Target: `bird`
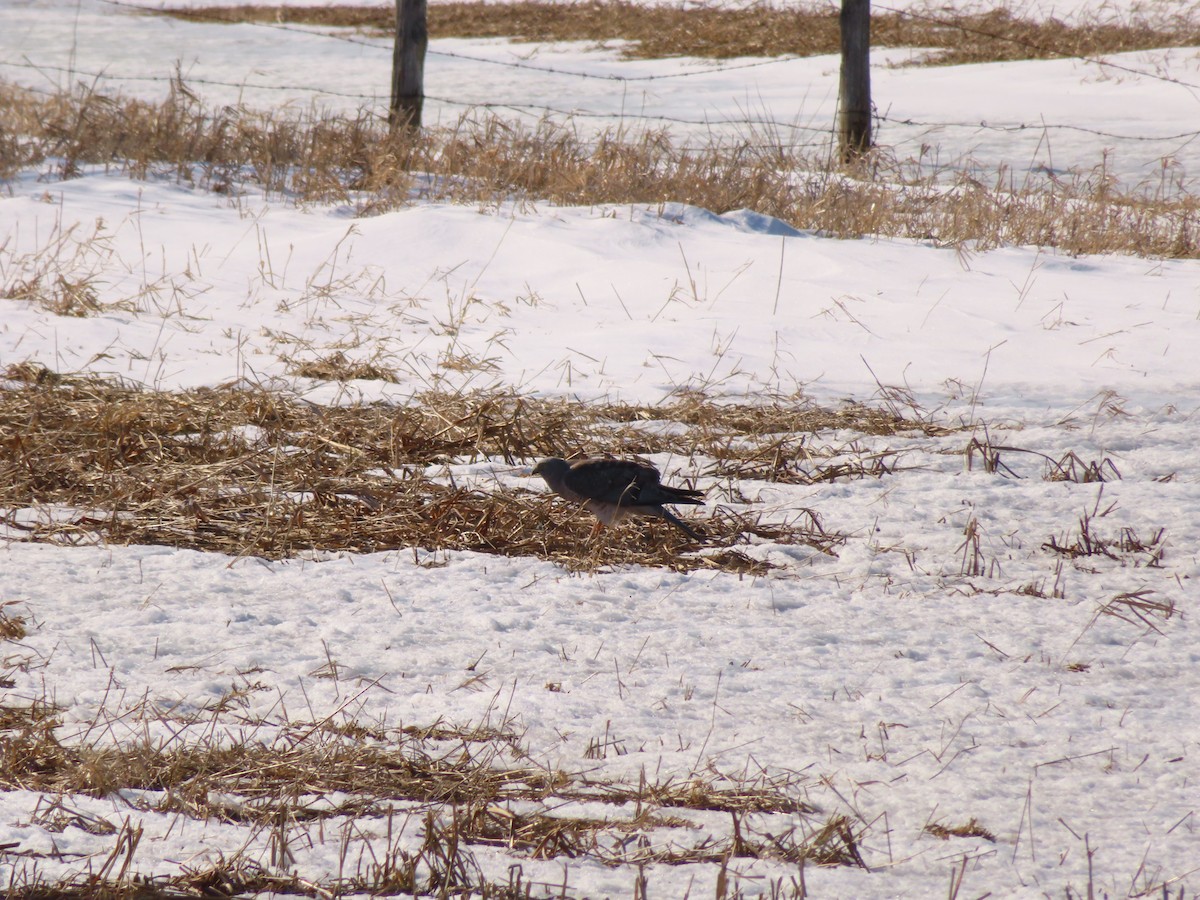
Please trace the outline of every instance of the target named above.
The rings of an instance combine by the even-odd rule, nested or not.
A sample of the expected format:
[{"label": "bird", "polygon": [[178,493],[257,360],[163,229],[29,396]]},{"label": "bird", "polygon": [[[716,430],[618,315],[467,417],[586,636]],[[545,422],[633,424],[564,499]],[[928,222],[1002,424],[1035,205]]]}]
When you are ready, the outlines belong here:
[{"label": "bird", "polygon": [[655,467],[634,461],[605,458],[587,458],[571,462],[561,458],[553,457],[539,461],[532,471],[532,475],[540,475],[554,492],[565,499],[580,504],[598,518],[592,533],[593,538],[604,525],[612,525],[631,515],[658,517],[666,520],[696,541],[704,541],[703,537],[666,508],[664,504],[703,505],[703,491],[661,485],[659,472]]}]

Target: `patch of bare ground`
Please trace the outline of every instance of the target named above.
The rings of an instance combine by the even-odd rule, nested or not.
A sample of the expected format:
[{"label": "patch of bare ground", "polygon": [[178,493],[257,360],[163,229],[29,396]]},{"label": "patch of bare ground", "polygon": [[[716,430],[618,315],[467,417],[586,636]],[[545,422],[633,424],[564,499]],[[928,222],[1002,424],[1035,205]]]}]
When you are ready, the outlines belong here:
[{"label": "patch of bare ground", "polygon": [[[88,165],[101,165],[136,178],[165,177],[235,196],[252,188],[300,202],[345,203],[367,216],[426,200],[491,205],[517,200],[573,205],[688,203],[718,212],[747,208],[832,237],[890,236],[982,250],[1012,244],[1054,247],[1068,254],[1130,253],[1150,257],[1193,258],[1200,254],[1200,202],[1176,184],[1158,183],[1122,189],[1103,167],[1078,176],[1033,183],[1004,169],[986,183],[973,175],[933,175],[920,163],[891,160],[880,150],[851,174],[833,169],[827,161],[774,141],[711,141],[708,146],[684,147],[665,132],[615,130],[585,140],[569,126],[545,121],[529,129],[493,117],[467,118],[447,128],[391,134],[382,122],[365,112],[349,117],[311,113],[289,114],[231,108],[207,109],[179,82],[160,103],[126,99],[89,92],[42,96],[0,82],[0,116],[11,139],[0,139],[0,178],[37,166],[48,166],[45,177],[74,178]],[[96,307],[85,261],[65,272],[37,269],[0,285],[0,298],[32,300],[63,314],[89,315]]]},{"label": "patch of bare ground", "polygon": [[[576,570],[624,563],[759,574],[771,567],[739,549],[751,538],[834,554],[843,537],[826,529],[814,511],[797,508],[787,521],[767,520],[714,503],[711,516],[691,521],[704,531],[711,553],[680,555],[699,546],[658,521],[622,524],[620,540],[587,540],[591,519],[548,495],[535,478],[529,490],[498,485],[488,489],[456,484],[439,465],[494,459],[501,474],[522,474],[540,457],[663,454],[710,459],[700,477],[730,487],[744,476],[795,483],[884,477],[895,467],[888,454],[859,448],[852,437],[834,445],[819,442],[818,433],[870,435],[940,433],[934,426],[862,405],[826,410],[797,397],[757,406],[716,402],[693,394],[659,407],[573,403],[507,394],[418,395],[396,404],[320,408],[274,391],[227,388],[168,393],[58,375],[26,363],[8,368],[9,388],[0,391],[0,521],[16,539],[67,544],[96,542],[158,544],[275,559],[313,551],[371,552],[401,548],[456,549],[546,558]],[[685,429],[644,427],[663,420],[686,424]]]},{"label": "patch of bare ground", "polygon": [[[432,37],[509,38],[518,41],[621,41],[621,52],[630,58],[703,57],[720,59],[753,56],[811,56],[841,52],[837,9],[777,7],[759,3],[736,9],[719,6],[645,5],[619,2],[517,2],[511,3],[455,2],[430,4],[427,23]],[[1054,19],[1030,20],[1003,6],[986,12],[965,13],[943,8],[911,12],[872,11],[871,38],[873,46],[932,48],[920,62],[941,65],[1105,54],[1156,48],[1200,45],[1200,24],[1182,15],[1172,20],[1155,22],[1140,19],[1118,22],[1097,18],[1069,23]],[[168,8],[166,14],[192,21],[288,23],[325,27],[354,28],[380,35],[392,34],[395,23],[395,7],[251,5]]]}]

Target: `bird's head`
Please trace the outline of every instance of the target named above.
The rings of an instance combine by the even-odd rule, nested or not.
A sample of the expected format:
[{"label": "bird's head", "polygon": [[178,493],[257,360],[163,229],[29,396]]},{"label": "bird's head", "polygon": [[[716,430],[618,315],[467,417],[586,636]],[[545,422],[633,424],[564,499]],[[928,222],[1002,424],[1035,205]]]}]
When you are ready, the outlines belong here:
[{"label": "bird's head", "polygon": [[557,457],[544,459],[537,463],[533,468],[531,474],[536,476],[539,475],[548,480],[554,478],[558,478],[562,476],[570,469],[570,464],[565,460]]}]

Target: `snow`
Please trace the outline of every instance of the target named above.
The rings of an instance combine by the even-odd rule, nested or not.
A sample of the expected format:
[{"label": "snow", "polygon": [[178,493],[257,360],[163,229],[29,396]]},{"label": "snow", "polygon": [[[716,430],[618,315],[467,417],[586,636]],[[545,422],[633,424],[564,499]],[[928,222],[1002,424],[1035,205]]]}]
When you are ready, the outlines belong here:
[{"label": "snow", "polygon": [[[1200,295],[1193,262],[1132,258],[1068,259],[1027,247],[974,254],[903,241],[831,241],[740,210],[723,216],[686,206],[507,209],[491,215],[476,208],[429,205],[367,219],[349,219],[341,209],[297,211],[279,203],[238,207],[215,195],[171,184],[136,183],[95,173],[57,185],[32,185],[0,210],[10,234],[11,280],[37,272],[37,247],[76,224],[73,241],[101,235],[102,261],[65,256],[81,273],[100,267],[104,314],[86,318],[50,317],[33,303],[13,303],[1,329],[14,358],[28,356],[57,371],[89,370],[166,389],[286,377],[290,359],[321,359],[340,349],[352,358],[378,361],[407,376],[400,384],[356,383],[365,398],[401,396],[431,385],[483,388],[495,382],[542,394],[656,403],[683,387],[713,386],[731,396],[805,391],[826,399],[870,396],[874,379],[915,390],[926,406],[952,402],[953,382],[982,394],[984,408],[1017,408],[1060,415],[1106,390],[1149,408],[1174,399],[1187,413],[1200,345]],[[442,364],[455,352],[491,361],[486,370],[460,373]],[[142,253],[150,235],[162,249]]]},{"label": "snow", "polygon": [[[0,550],[0,603],[28,619],[28,635],[3,647],[8,704],[51,698],[61,709],[60,740],[171,738],[151,712],[193,718],[227,738],[330,717],[385,727],[506,723],[538,767],[637,785],[639,778],[789,779],[822,814],[843,813],[864,830],[865,869],[809,867],[806,882],[815,897],[939,897],[962,865],[962,896],[1057,897],[1094,888],[1111,896],[1198,890],[1195,806],[1200,754],[1194,708],[1200,659],[1190,581],[1199,576],[1200,268],[1195,260],[1076,257],[1021,246],[976,253],[893,239],[832,240],[746,210],[717,213],[688,206],[568,208],[529,203],[500,209],[426,204],[369,218],[250,194],[231,199],[161,179],[137,182],[92,168],[64,183],[21,172],[0,199],[0,275],[8,285],[40,270],[90,278],[105,309],[84,318],[57,316],[27,301],[0,300],[0,368],[25,361],[167,389],[238,383],[278,385],[314,402],[406,401],[422,390],[502,387],[537,396],[657,404],[689,387],[737,400],[803,395],[824,403],[881,402],[881,388],[901,388],[934,421],[977,426],[943,435],[818,435],[821,445],[896,453],[895,475],[803,487],[743,481],[747,507],[780,518],[810,508],[846,539],[834,554],[765,543],[745,549],[780,566],[766,577],[634,568],[575,575],[547,561],[428,551],[307,557],[278,562],[151,547],[25,544],[11,528]],[[937,69],[876,69],[888,117],[954,122],[985,96],[991,121],[1049,121],[1081,130],[1050,137],[944,126],[915,135],[888,123],[884,140],[937,142],[941,161],[1091,168],[1115,142],[1086,128],[1159,137],[1179,132],[1196,100],[1190,88],[1070,60]],[[124,92],[157,96],[177,58],[190,76],[278,86],[302,70],[311,87],[355,94],[386,83],[386,53],[296,32],[187,25],[83,1],[64,21],[53,4],[6,4],[0,51],[6,77],[63,84],[47,65],[120,75]],[[790,60],[754,69],[685,60],[623,61],[610,51],[560,45],[536,48],[536,63],[626,76],[704,70],[706,75],[650,82],[635,102],[601,79],[561,81],[430,54],[430,90],[469,102],[566,96],[565,106],[719,122],[748,110],[820,127],[832,117],[833,60]],[[36,865],[43,878],[99,868],[116,840],[92,819],[144,827],[132,870],[161,875],[237,853],[265,861],[272,852],[267,832],[160,811],[154,791],[58,798],[78,819],[54,822],[46,795],[0,792],[0,845],[26,855],[0,859],[0,879]],[[637,871],[584,860],[538,860],[481,847],[479,863],[498,879],[518,860],[531,878],[589,897],[631,897]],[[964,447],[985,432],[995,444],[1113,464],[1122,478],[1102,484],[1047,481],[1033,453],[1004,455],[1020,479],[964,466]],[[335,876],[352,818],[296,827],[294,868],[314,880]],[[289,363],[338,352],[393,368],[400,381],[334,385],[290,376]],[[652,897],[711,896],[718,865],[647,866]],[[1136,182],[1168,154],[1193,171],[1195,148],[1166,141],[1116,143],[1119,172]],[[1152,548],[1066,561],[1043,545],[1077,539],[1083,517],[1107,541],[1133,533]],[[535,489],[520,466],[464,459],[444,469],[457,478]],[[1194,50],[1131,54],[1122,63],[1200,82]],[[729,876],[749,896],[796,871],[778,863],[733,859]],[[1170,619],[1118,617],[1120,596],[1142,594],[1176,608]],[[973,819],[996,837],[937,840],[923,828]],[[509,61],[532,48],[493,41],[436,44]],[[246,103],[312,102],[311,91],[266,92],[237,88]],[[715,835],[729,832],[727,814],[686,813]],[[673,479],[704,461],[656,458]],[[419,845],[421,814],[407,810],[405,841]],[[43,521],[70,511],[32,508],[14,521]],[[232,689],[243,689],[235,715],[214,714]],[[971,528],[978,537],[979,570],[964,565]],[[473,371],[445,365],[454,355],[489,361]],[[796,818],[772,813],[752,824],[778,829]],[[66,59],[75,27],[94,38]],[[213,102],[232,102],[219,86],[199,86]],[[117,39],[131,52],[114,61],[104,55]],[[14,70],[23,53],[42,70]],[[710,510],[735,503],[712,492]]]}]

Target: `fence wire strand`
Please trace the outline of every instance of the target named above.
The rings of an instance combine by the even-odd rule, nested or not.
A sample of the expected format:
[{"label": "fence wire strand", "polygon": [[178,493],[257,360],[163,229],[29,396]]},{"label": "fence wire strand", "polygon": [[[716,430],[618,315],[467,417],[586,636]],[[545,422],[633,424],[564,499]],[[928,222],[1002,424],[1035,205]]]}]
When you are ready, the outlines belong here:
[{"label": "fence wire strand", "polygon": [[[833,125],[824,127],[759,117],[691,119],[663,114],[594,111],[585,108],[565,109],[542,103],[514,101],[465,101],[426,93],[426,100],[461,109],[506,110],[518,115],[534,117],[554,116],[598,120],[657,122],[698,127],[743,127],[822,135],[821,143],[837,132]],[[1113,140],[1144,143],[1189,143],[1200,137],[1200,129],[1165,135],[1127,134],[1075,124],[1046,122],[924,121],[905,116],[893,116],[877,111],[874,118],[877,127],[884,125],[906,128],[924,128],[928,132],[950,129],[1003,133],[1069,131]],[[729,65],[720,65],[678,72],[641,75],[584,72],[511,60],[498,60],[455,51],[430,48],[427,55],[558,76],[623,83],[633,83],[719,74],[794,62],[801,57],[786,56]],[[1014,43],[1039,54],[1077,60],[1200,92],[1199,84],[1094,57],[1065,53],[1016,37],[999,34],[950,19],[876,3],[872,8],[982,37]],[[182,83],[242,90],[293,92],[338,98],[371,105],[386,104],[387,97],[378,93],[347,92],[311,85],[227,81],[201,77],[187,77]],[[171,83],[181,81],[178,75],[122,75],[35,62],[26,55],[20,61],[0,60],[0,66],[66,74],[95,82]],[[391,44],[282,23],[250,22],[244,24],[350,43],[391,53]],[[148,15],[174,15],[169,11],[122,0],[98,0],[106,5]]]}]

